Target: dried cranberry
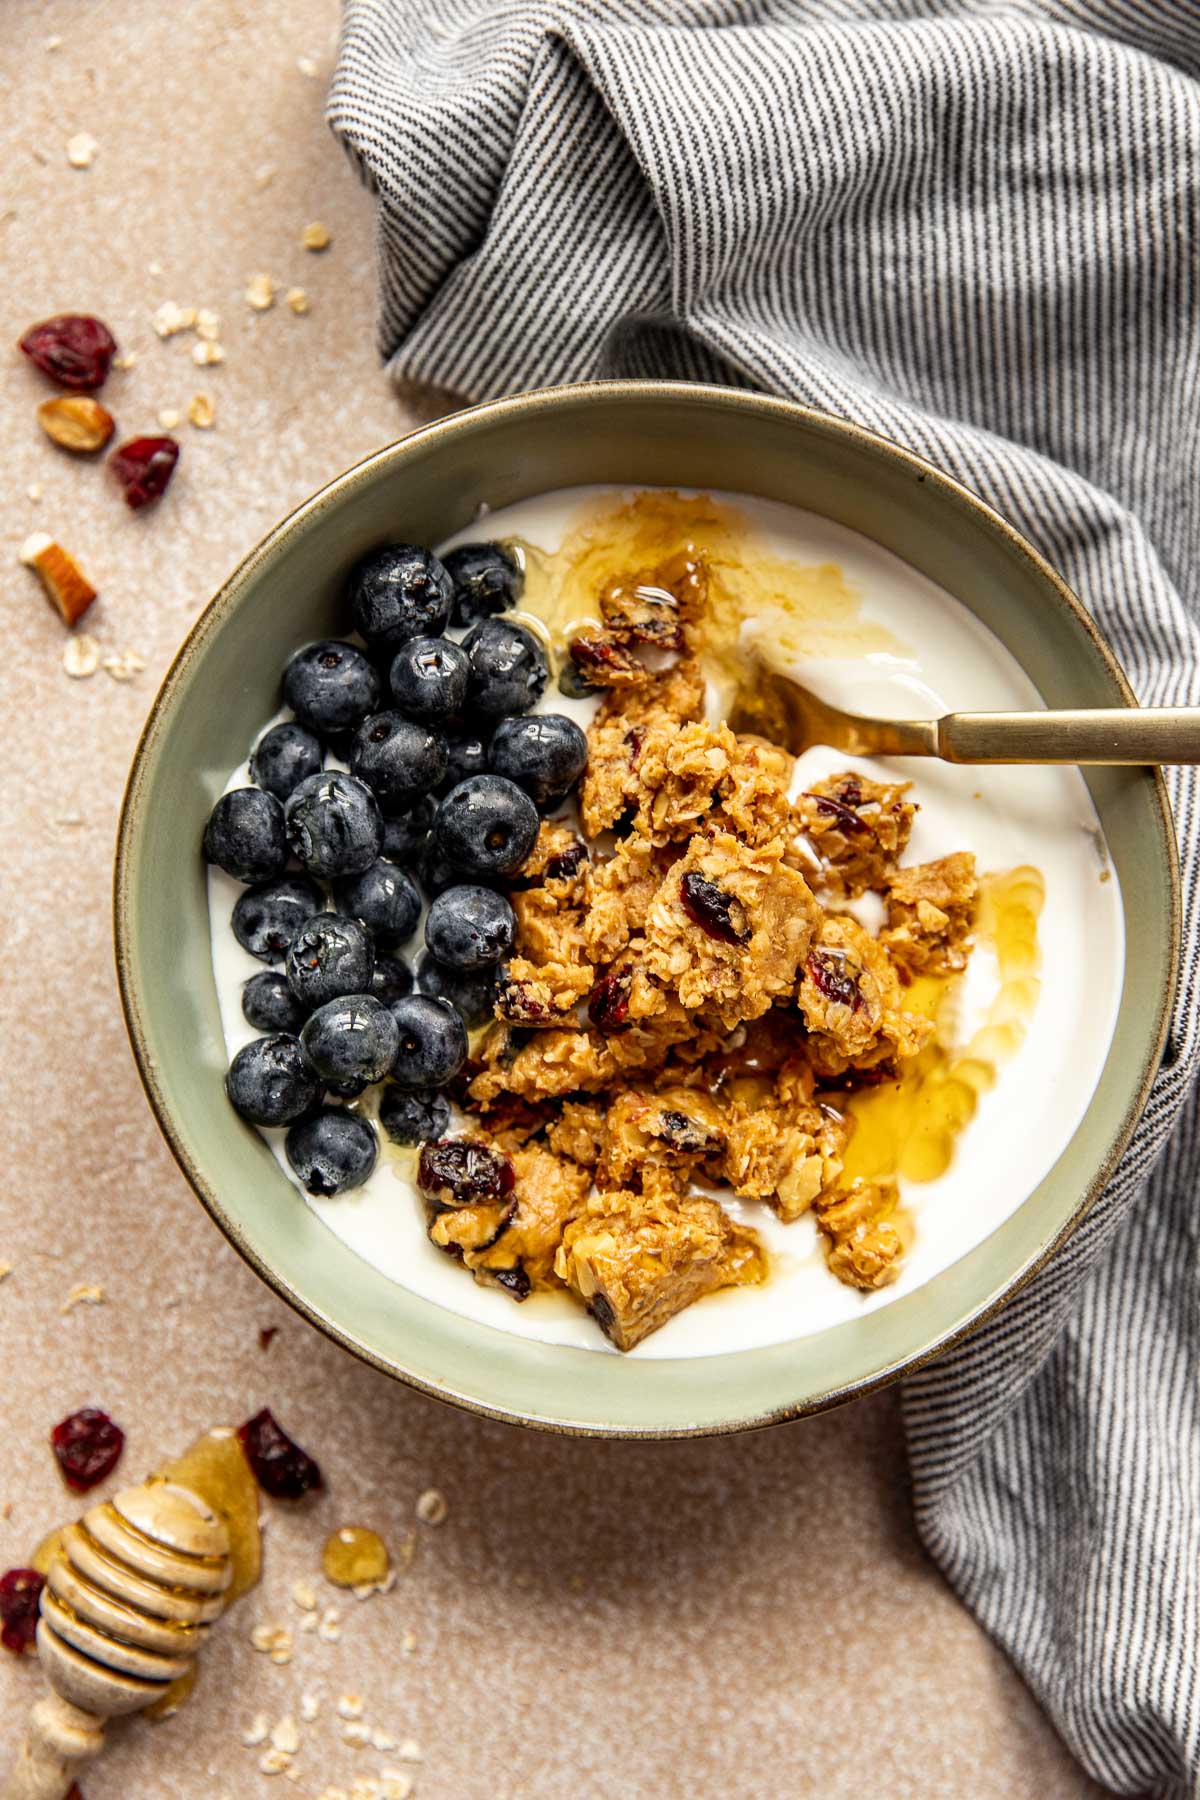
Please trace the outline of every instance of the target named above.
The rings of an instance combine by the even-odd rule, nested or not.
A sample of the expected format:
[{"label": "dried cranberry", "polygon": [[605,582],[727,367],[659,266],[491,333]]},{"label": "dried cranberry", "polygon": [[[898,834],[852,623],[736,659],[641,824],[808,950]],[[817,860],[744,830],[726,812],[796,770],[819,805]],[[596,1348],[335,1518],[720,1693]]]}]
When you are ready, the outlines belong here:
[{"label": "dried cranberry", "polygon": [[534,995],[532,981],[521,979],[509,979],[502,977],[496,991],[495,1007],[497,1017],[517,1025],[535,1025],[551,1023],[554,1015],[551,1006]]},{"label": "dried cranberry", "polygon": [[680,886],[680,899],[685,912],[691,921],[713,938],[732,945],[743,945],[751,935],[744,923],[739,925],[738,914],[744,921],[744,913],[740,904],[717,885],[694,870],[683,875]]},{"label": "dried cranberry", "polygon": [[34,1569],[16,1568],[7,1571],[0,1579],[0,1644],[17,1656],[34,1645],[41,1592],[44,1585],[44,1577]]},{"label": "dried cranberry", "polygon": [[65,1418],[51,1432],[51,1443],[66,1483],[74,1492],[87,1493],[112,1472],[121,1456],[125,1440],[123,1431],[101,1410],[89,1406]]},{"label": "dried cranberry", "polygon": [[847,968],[844,958],[815,951],[810,953],[806,961],[807,973],[820,993],[832,1003],[845,1005],[856,1011],[863,1003],[863,998],[857,981]]},{"label": "dried cranberry", "polygon": [[508,1157],[484,1145],[468,1139],[444,1139],[425,1144],[419,1159],[417,1185],[423,1195],[445,1206],[493,1205],[502,1201],[512,1192],[515,1182],[513,1166]]},{"label": "dried cranberry", "polygon": [[[836,818],[846,832],[870,833],[873,828],[852,809],[853,805],[861,802],[861,789],[853,783],[855,801],[847,803],[829,796],[820,795],[806,791],[804,796],[814,801],[818,812],[828,817]],[[852,784],[845,784],[844,791],[848,791]]]},{"label": "dried cranberry", "polygon": [[252,1472],[259,1486],[274,1499],[300,1499],[307,1491],[323,1487],[323,1479],[318,1464],[281,1429],[269,1409],[263,1409],[238,1428],[238,1436]]},{"label": "dried cranberry", "polygon": [[630,651],[606,635],[594,632],[574,639],[569,646],[569,652],[576,669],[583,680],[593,685],[604,685],[615,676],[637,675],[644,667]]},{"label": "dried cranberry", "polygon": [[619,1031],[628,1021],[632,980],[632,972],[627,966],[618,966],[609,971],[593,988],[588,1003],[589,1019],[596,1029],[607,1034]]},{"label": "dried cranberry", "polygon": [[663,1109],[657,1116],[657,1134],[670,1149],[682,1154],[696,1154],[720,1148],[721,1138],[710,1131],[700,1122],[675,1109]]},{"label": "dried cranberry", "polygon": [[62,387],[79,392],[95,391],[103,385],[118,347],[107,327],[99,319],[86,315],[63,314],[53,317],[31,327],[19,341],[19,348],[45,374]]},{"label": "dried cranberry", "polygon": [[123,487],[126,504],[135,511],[159,499],[165,491],[170,481],[180,454],[180,446],[172,437],[137,437],[121,445],[109,458],[109,468]]},{"label": "dried cranberry", "polygon": [[518,1301],[523,1301],[531,1291],[531,1280],[524,1268],[519,1265],[509,1270],[489,1271],[490,1278],[498,1285],[505,1289]]},{"label": "dried cranberry", "polygon": [[544,873],[546,879],[568,879],[575,876],[588,858],[587,848],[581,840],[576,840],[568,849],[548,859]]},{"label": "dried cranberry", "polygon": [[271,1344],[278,1333],[279,1328],[275,1326],[260,1328],[258,1338],[260,1349],[265,1352],[269,1349]]}]

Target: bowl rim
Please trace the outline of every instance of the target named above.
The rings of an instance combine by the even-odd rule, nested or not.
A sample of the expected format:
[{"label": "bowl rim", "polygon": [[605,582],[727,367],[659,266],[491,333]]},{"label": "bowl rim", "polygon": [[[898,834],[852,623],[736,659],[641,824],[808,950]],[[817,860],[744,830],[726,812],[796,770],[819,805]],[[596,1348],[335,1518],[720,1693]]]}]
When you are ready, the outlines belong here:
[{"label": "bowl rim", "polygon": [[1166,1045],[1179,975],[1182,908],[1177,840],[1162,769],[1152,769],[1156,822],[1168,871],[1168,980],[1158,999],[1153,1042],[1123,1114],[1110,1131],[1107,1153],[1058,1230],[972,1310],[911,1355],[807,1398],[734,1419],[665,1426],[574,1422],[520,1411],[426,1380],[358,1340],[280,1275],[249,1241],[196,1166],[174,1121],[146,1040],[130,913],[135,845],[156,745],[189,666],[261,565],[300,524],[414,446],[469,435],[480,420],[569,408],[597,399],[638,401],[654,395],[735,410],[833,433],[893,462],[973,514],[1033,568],[1091,641],[1125,706],[1139,705],[1115,654],[1084,605],[1054,568],[1014,526],[972,490],[917,453],[851,420],[787,399],[715,384],[635,379],[572,383],[479,402],[417,427],[355,462],[294,507],[250,549],[197,615],[167,669],[139,735],[122,799],[117,833],[113,882],[114,947],[118,987],[126,1028],[141,1083],[160,1131],[191,1189],[228,1242],[273,1292],[317,1330],[369,1366],[432,1398],[490,1419],[569,1436],[667,1440],[733,1434],[827,1411],[854,1398],[873,1393],[928,1364],[986,1324],[1036,1275],[1076,1230],[1104,1189],[1126,1149],[1146,1106]]}]

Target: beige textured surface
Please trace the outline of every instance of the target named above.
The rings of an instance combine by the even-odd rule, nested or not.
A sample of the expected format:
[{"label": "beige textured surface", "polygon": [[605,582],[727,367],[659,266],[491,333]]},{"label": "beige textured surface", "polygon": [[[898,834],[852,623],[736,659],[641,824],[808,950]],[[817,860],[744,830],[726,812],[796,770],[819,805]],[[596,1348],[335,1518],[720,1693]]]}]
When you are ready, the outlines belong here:
[{"label": "beige textured surface", "polygon": [[[352,1362],[288,1314],[228,1250],[190,1195],[153,1128],[123,1036],[111,966],[108,878],[120,790],[140,723],[169,656],[212,589],[266,528],[325,479],[414,422],[373,362],[371,210],[320,121],[337,17],[330,0],[211,0],[206,6],[8,1],[0,49],[7,141],[0,208],[5,343],[33,319],[60,309],[96,309],[141,360],[105,390],[124,434],[154,428],[155,413],[203,389],[216,399],[216,430],[180,429],[185,456],[158,514],[128,515],[99,468],[72,461],[42,440],[32,410],[49,389],[14,355],[2,355],[5,785],[4,1155],[0,1257],[15,1266],[0,1291],[3,1364],[0,1566],[24,1560],[43,1531],[73,1511],[44,1443],[51,1422],[88,1401],[107,1406],[129,1433],[123,1475],[132,1480],[204,1427],[268,1403],[325,1464],[330,1491],[312,1507],[269,1507],[266,1581],[211,1646],[194,1701],[173,1723],[115,1728],[111,1753],[85,1782],[88,1800],[213,1800],[292,1791],[308,1796],[397,1764],[396,1755],[340,1744],[332,1705],[342,1691],[361,1691],[370,1721],[423,1747],[416,1791],[427,1800],[681,1795],[1071,1797],[1091,1793],[1019,1683],[923,1558],[911,1530],[897,1409],[887,1395],[807,1425],[740,1440],[673,1446],[581,1445],[484,1424],[411,1395]],[[417,1558],[389,1597],[345,1602],[339,1643],[296,1632],[294,1662],[275,1667],[247,1641],[255,1621],[299,1621],[289,1584],[315,1571],[324,1533],[354,1519],[377,1525],[394,1547],[415,1528]],[[135,681],[68,681],[59,667],[64,632],[15,553],[34,528],[56,531],[103,591],[88,623],[108,647],[138,651],[149,666]],[[304,1738],[295,1790],[261,1776],[238,1735],[254,1713],[296,1713],[304,1689],[325,1697]],[[186,339],[157,341],[149,314],[164,298],[221,311],[227,363],[197,371]],[[0,1741],[6,1748],[39,1684],[35,1662],[0,1658]],[[257,270],[309,289],[311,314],[251,313],[241,293]],[[414,1524],[415,1497],[432,1482],[445,1491],[451,1514],[438,1530]],[[90,170],[71,170],[64,146],[83,130],[99,144]],[[323,257],[299,248],[302,226],[322,217],[335,236]],[[76,1282],[102,1283],[104,1304],[58,1311]]]}]

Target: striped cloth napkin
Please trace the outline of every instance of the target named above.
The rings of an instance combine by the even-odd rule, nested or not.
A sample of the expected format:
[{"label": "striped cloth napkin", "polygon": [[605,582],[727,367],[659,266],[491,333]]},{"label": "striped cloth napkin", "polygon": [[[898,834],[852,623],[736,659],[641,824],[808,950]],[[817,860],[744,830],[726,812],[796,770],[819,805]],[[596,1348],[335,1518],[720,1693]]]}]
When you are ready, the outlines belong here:
[{"label": "striped cloth napkin", "polygon": [[[856,420],[924,454],[998,507],[1065,575],[1099,619],[1144,704],[1200,702],[1200,0],[349,0],[329,119],[378,196],[382,351],[394,374],[480,397],[586,377],[672,376],[750,385]],[[1189,1096],[1197,1060],[1197,790],[1190,771],[1171,772],[1186,900],[1184,965],[1168,1055],[1138,1132],[1110,1187],[1060,1255],[984,1330],[905,1384],[903,1396],[919,1529],[932,1557],[1017,1665],[1087,1770],[1118,1793],[1200,1794],[1200,1284],[1200,1137]]]}]

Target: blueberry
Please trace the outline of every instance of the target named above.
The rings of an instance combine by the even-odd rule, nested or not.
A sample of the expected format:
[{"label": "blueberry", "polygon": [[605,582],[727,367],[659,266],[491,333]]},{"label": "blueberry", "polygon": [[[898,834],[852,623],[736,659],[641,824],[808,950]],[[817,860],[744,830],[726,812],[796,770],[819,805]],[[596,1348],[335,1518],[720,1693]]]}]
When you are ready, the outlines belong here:
[{"label": "blueberry", "polygon": [[587,765],[587,740],[582,730],[570,719],[560,714],[538,714],[502,720],[493,735],[489,750],[491,770],[517,783],[541,809],[560,801],[576,782]]},{"label": "blueberry", "polygon": [[302,723],[325,738],[351,729],[378,707],[381,687],[379,674],[364,653],[349,643],[324,639],[295,652],[284,671],[283,697]]},{"label": "blueberry", "polygon": [[376,859],[383,839],[383,821],[374,795],[363,782],[340,771],[327,771],[302,780],[286,802],[287,837],[293,851],[309,872],[325,878],[359,873]]},{"label": "blueberry", "polygon": [[487,738],[475,734],[448,739],[448,757],[446,771],[437,791],[443,796],[460,782],[473,775],[487,772],[489,767]]},{"label": "blueberry", "polygon": [[443,559],[444,566],[451,578],[454,590],[453,623],[466,626],[514,606],[524,590],[524,571],[516,556],[500,544],[489,542],[463,544],[447,553]]},{"label": "blueberry", "polygon": [[332,913],[322,913],[303,927],[292,942],[287,955],[287,980],[292,993],[305,1008],[311,1010],[339,997],[368,991],[375,963],[374,945],[368,930],[359,920]]},{"label": "blueberry", "polygon": [[232,914],[232,929],[239,944],[258,959],[268,963],[281,962],[295,936],[309,920],[323,911],[324,899],[317,887],[304,876],[286,875],[276,881],[253,887],[239,897]]},{"label": "blueberry", "polygon": [[461,642],[470,659],[471,677],[468,692],[469,708],[483,717],[494,718],[525,712],[534,705],[544,690],[548,675],[547,659],[542,646],[529,630],[508,620],[490,618],[477,623]]},{"label": "blueberry", "polygon": [[452,969],[439,964],[429,952],[425,950],[418,959],[416,981],[419,992],[450,1002],[461,1015],[468,1029],[475,1029],[493,1020],[497,984],[495,968],[489,968],[468,972]]},{"label": "blueberry", "polygon": [[229,1100],[240,1115],[254,1125],[279,1126],[295,1121],[321,1098],[321,1083],[304,1055],[301,1045],[294,1036],[281,1033],[253,1040],[236,1053],[227,1074],[225,1085]]},{"label": "blueberry", "polygon": [[466,653],[455,643],[443,638],[421,637],[403,645],[391,662],[389,674],[391,693],[396,705],[412,718],[437,723],[461,711],[466,695],[471,668]]},{"label": "blueberry", "polygon": [[403,959],[386,956],[377,956],[369,990],[372,995],[386,1005],[412,991],[414,977],[411,969]]},{"label": "blueberry", "polygon": [[258,788],[246,787],[222,794],[212,809],[203,836],[203,852],[205,859],[236,879],[247,883],[266,881],[282,873],[289,859],[283,811],[278,799]]},{"label": "blueberry", "polygon": [[307,1009],[293,994],[284,973],[276,971],[263,971],[246,980],[242,992],[242,1011],[248,1022],[260,1031],[298,1033],[307,1015]]},{"label": "blueberry", "polygon": [[348,759],[353,773],[370,787],[385,813],[403,812],[435,789],[444,774],[448,755],[444,734],[397,711],[384,711],[365,719],[355,735]]},{"label": "blueberry", "polygon": [[399,1030],[399,1043],[392,1069],[393,1078],[399,1086],[410,1089],[442,1086],[458,1072],[466,1061],[468,1048],[466,1027],[454,1006],[445,1000],[422,995],[409,995],[394,1002],[388,1009]]},{"label": "blueberry", "polygon": [[287,721],[271,728],[259,740],[250,758],[250,774],[256,783],[281,801],[285,800],[300,781],[320,771],[323,765],[324,753],[320,740],[304,726],[295,721]]},{"label": "blueberry", "polygon": [[441,635],[449,621],[454,589],[445,567],[431,552],[413,544],[386,545],[364,558],[351,575],[348,595],[355,626],[370,646],[394,652],[412,638]]},{"label": "blueberry", "polygon": [[406,942],[414,933],[421,911],[421,896],[414,879],[392,862],[380,858],[363,872],[334,883],[334,898],[339,911],[361,920],[369,929],[381,948],[390,950]]},{"label": "blueberry", "polygon": [[374,1130],[366,1120],[340,1107],[326,1106],[292,1126],[284,1143],[288,1162],[307,1192],[315,1196],[331,1195],[359,1186],[368,1178],[376,1162],[377,1148]]},{"label": "blueberry", "polygon": [[324,1081],[335,1084],[378,1081],[390,1071],[399,1043],[399,1027],[391,1012],[369,993],[362,992],[334,999],[318,1008],[306,1022],[300,1035],[300,1043],[311,1064]]},{"label": "blueberry", "polygon": [[491,773],[465,779],[440,802],[430,838],[435,854],[471,874],[512,875],[531,853],[539,831],[538,811],[529,796],[513,782]]},{"label": "blueberry", "polygon": [[462,872],[437,854],[431,835],[418,854],[416,861],[416,872],[419,883],[427,898],[431,900],[446,889],[462,882]]},{"label": "blueberry", "polygon": [[432,1089],[415,1089],[410,1092],[389,1083],[384,1089],[380,1100],[379,1121],[387,1137],[395,1144],[409,1146],[438,1139],[446,1134],[450,1120],[450,1104],[443,1095]]},{"label": "blueberry", "polygon": [[439,963],[459,971],[472,971],[499,963],[511,950],[515,939],[516,921],[512,906],[504,896],[488,888],[472,885],[450,887],[433,900],[425,924],[425,942]]},{"label": "blueberry", "polygon": [[408,812],[385,818],[383,843],[381,854],[386,860],[403,865],[411,863],[418,855],[427,838],[436,808],[436,801],[432,795],[426,795],[416,802]]}]

